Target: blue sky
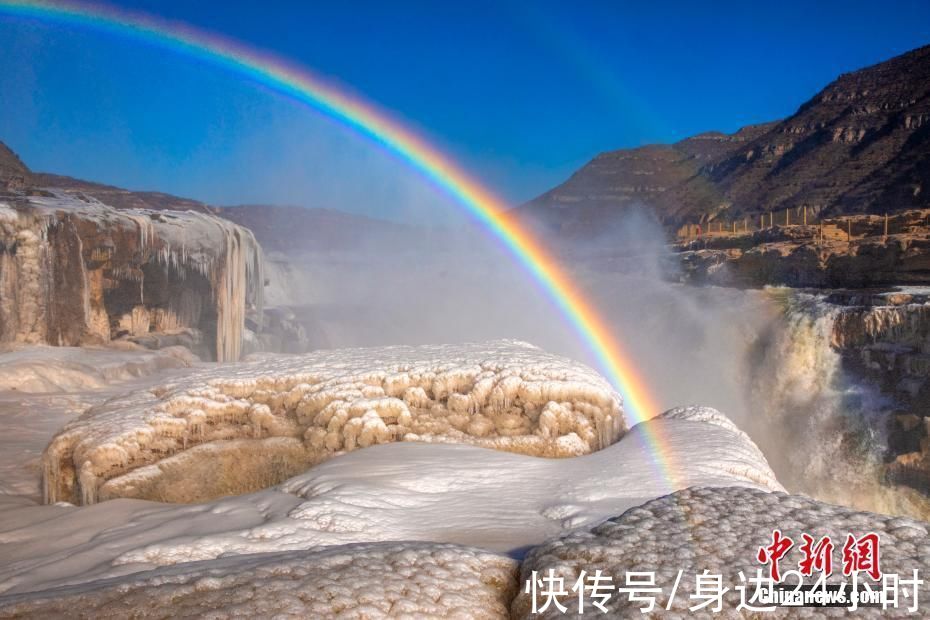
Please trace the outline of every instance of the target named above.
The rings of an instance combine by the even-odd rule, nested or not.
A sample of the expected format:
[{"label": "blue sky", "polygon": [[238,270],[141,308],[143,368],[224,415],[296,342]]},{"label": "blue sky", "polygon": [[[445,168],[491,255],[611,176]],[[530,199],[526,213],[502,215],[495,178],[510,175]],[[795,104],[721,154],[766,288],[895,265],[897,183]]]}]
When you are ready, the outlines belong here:
[{"label": "blue sky", "polygon": [[[787,116],[841,72],[853,70],[930,42],[930,2],[778,2],[767,7],[747,2],[387,2],[183,2],[168,0],[119,4],[214,31],[305,65],[379,104],[432,140],[487,185],[515,204],[553,187],[598,152],[653,142],[670,142],[710,129],[732,131],[743,125]],[[402,165],[329,119],[214,67],[140,43],[88,30],[0,15],[0,136],[33,168],[140,189],[155,189],[218,203],[269,202],[321,206],[402,219],[427,217],[445,200]]]}]

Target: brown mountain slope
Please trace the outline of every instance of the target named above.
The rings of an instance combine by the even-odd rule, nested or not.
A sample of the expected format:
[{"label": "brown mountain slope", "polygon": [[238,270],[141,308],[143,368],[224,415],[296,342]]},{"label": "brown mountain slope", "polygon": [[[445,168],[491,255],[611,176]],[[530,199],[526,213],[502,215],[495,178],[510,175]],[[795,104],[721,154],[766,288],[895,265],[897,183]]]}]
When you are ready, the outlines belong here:
[{"label": "brown mountain slope", "polygon": [[874,66],[843,75],[783,121],[745,128],[734,134],[705,133],[675,144],[619,150],[599,155],[560,186],[521,207],[522,212],[562,231],[598,230],[626,207],[638,204],[651,208],[661,220],[672,227],[713,215],[725,219],[804,206],[831,216],[852,213],[880,213],[930,207],[930,45]]},{"label": "brown mountain slope", "polygon": [[26,183],[30,174],[28,169],[14,152],[2,142],[0,142],[0,191],[21,189]]},{"label": "brown mountain slope", "polygon": [[198,201],[158,192],[142,191],[132,191],[98,183],[85,181],[65,176],[45,173],[32,173],[31,178],[32,185],[43,188],[52,188],[70,193],[82,193],[91,196],[99,201],[119,209],[140,208],[159,210],[174,210],[185,211],[189,210],[208,213],[216,213],[215,208]]}]

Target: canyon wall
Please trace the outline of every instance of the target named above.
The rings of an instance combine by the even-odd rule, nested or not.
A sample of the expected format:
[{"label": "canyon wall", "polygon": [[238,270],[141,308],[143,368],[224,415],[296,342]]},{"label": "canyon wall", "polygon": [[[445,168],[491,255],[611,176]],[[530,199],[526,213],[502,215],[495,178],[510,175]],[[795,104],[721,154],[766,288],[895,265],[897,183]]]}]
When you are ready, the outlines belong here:
[{"label": "canyon wall", "polygon": [[185,336],[192,342],[203,345],[202,353],[221,362],[240,358],[247,311],[262,316],[264,278],[262,252],[251,231],[216,216],[190,211],[159,211],[144,209],[115,209],[85,195],[45,190],[0,200],[0,341],[70,345],[102,344],[118,338],[145,340],[153,334]]}]

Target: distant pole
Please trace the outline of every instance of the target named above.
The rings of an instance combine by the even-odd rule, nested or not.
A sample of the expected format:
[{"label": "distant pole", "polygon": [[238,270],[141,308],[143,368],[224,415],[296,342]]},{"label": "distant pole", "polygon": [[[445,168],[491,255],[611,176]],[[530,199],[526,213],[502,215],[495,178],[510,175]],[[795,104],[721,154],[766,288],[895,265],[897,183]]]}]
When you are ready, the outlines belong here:
[{"label": "distant pole", "polygon": [[736,234],[737,232],[737,224],[735,220],[733,222],[733,234]]},{"label": "distant pole", "polygon": [[807,218],[807,207],[808,206],[804,205],[803,210],[803,223],[806,227],[808,223]]},{"label": "distant pole", "polygon": [[744,221],[744,232],[747,232],[748,234],[749,220],[748,216],[745,216]]},{"label": "distant pole", "polygon": [[851,218],[847,218],[847,241],[850,242],[851,240]]},{"label": "distant pole", "polygon": [[773,211],[771,212],[770,213],[770,228],[774,228],[774,211]]},{"label": "distant pole", "polygon": [[790,224],[790,209],[786,209],[786,221],[785,219],[786,224],[785,224],[787,228]]},{"label": "distant pole", "polygon": [[760,217],[760,230],[762,230],[765,228],[764,223],[764,212]]},{"label": "distant pole", "polygon": [[884,237],[887,238],[888,234],[889,218],[888,214],[886,211],[884,218]]}]

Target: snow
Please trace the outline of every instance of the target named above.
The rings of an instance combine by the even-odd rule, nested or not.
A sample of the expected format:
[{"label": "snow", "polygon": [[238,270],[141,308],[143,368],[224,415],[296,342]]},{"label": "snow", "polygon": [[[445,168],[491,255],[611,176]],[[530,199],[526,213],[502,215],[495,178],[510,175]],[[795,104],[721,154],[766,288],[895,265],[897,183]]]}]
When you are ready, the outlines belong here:
[{"label": "snow", "polygon": [[0,481],[0,495],[16,495],[41,502],[42,453],[49,441],[62,426],[93,406],[119,395],[128,389],[159,381],[158,377],[190,367],[199,361],[183,347],[169,347],[155,352],[126,343],[119,347],[115,346],[88,348],[6,345],[0,356]]},{"label": "snow", "polygon": [[[930,524],[909,519],[859,511],[784,493],[769,493],[746,487],[714,488],[701,487],[685,490],[647,503],[589,529],[572,532],[532,549],[521,566],[521,584],[535,571],[546,576],[549,570],[573,584],[583,570],[592,575],[598,568],[616,584],[623,584],[626,571],[655,571],[657,585],[665,590],[656,597],[657,605],[664,608],[679,570],[684,572],[670,612],[661,614],[663,618],[691,618],[688,606],[701,602],[689,599],[694,592],[695,576],[705,570],[724,576],[723,584],[729,588],[721,617],[757,617],[748,613],[744,616],[735,611],[741,597],[733,587],[740,584],[738,571],[753,577],[761,566],[756,559],[758,549],[771,543],[772,531],[777,528],[797,545],[782,562],[783,571],[798,564],[803,532],[817,540],[830,535],[834,543],[834,574],[827,582],[842,583],[840,552],[848,534],[859,536],[872,531],[880,536],[881,566],[886,573],[896,573],[903,579],[911,579],[916,568],[923,579],[930,569]],[[759,617],[847,617],[846,608],[822,609],[780,608]],[[513,618],[561,618],[553,604],[547,612],[532,616],[530,596],[521,589],[512,607]],[[606,606],[613,617],[640,617],[640,604],[631,604],[627,596],[613,595]],[[892,612],[879,608],[859,608],[855,617],[885,617]],[[930,607],[922,587],[920,608],[913,617],[928,617]],[[913,601],[902,598],[899,603],[901,612]]]},{"label": "snow", "polygon": [[212,618],[239,617],[356,618],[509,618],[508,605],[516,589],[517,563],[511,559],[476,549],[437,544],[398,543],[387,545],[363,545],[334,548],[314,553],[305,551],[263,555],[185,565],[96,584],[0,600],[0,616],[54,617],[79,612],[81,617],[122,617],[129,613],[135,618],[203,617]]},{"label": "snow", "polygon": [[153,374],[165,369],[191,366],[199,361],[188,349],[179,346],[169,347],[156,351],[147,350],[126,342],[120,349],[114,346],[93,348],[34,346],[8,346],[0,352],[0,392],[15,391],[26,393],[56,393],[98,389],[113,383]]},{"label": "snow", "polygon": [[[46,502],[62,500],[87,504],[116,497],[152,498],[179,502],[203,500],[226,494],[247,492],[284,479],[337,454],[387,442],[410,441],[463,443],[538,456],[576,456],[600,449],[618,440],[624,428],[620,397],[603,378],[585,366],[514,340],[478,344],[334,350],[295,356],[258,355],[243,363],[206,368],[176,383],[136,392],[106,402],[65,427],[51,442],[44,457]],[[260,449],[245,450],[246,441],[262,442]],[[215,466],[220,458],[228,467]]]},{"label": "snow", "polygon": [[[704,408],[675,410],[636,427],[615,444],[585,456],[566,459],[547,459],[466,445],[407,443],[386,444],[348,453],[319,465],[277,487],[250,494],[191,505],[168,505],[121,499],[79,508],[36,507],[0,514],[0,533],[6,564],[0,570],[0,589],[20,592],[101,579],[179,563],[210,560],[236,554],[270,553],[376,541],[429,541],[472,545],[517,555],[529,547],[571,529],[588,527],[673,490],[704,484],[744,486],[769,491],[782,490],[756,446],[720,413]],[[672,485],[656,467],[645,437],[660,432],[669,452],[688,455],[676,461]]]}]

